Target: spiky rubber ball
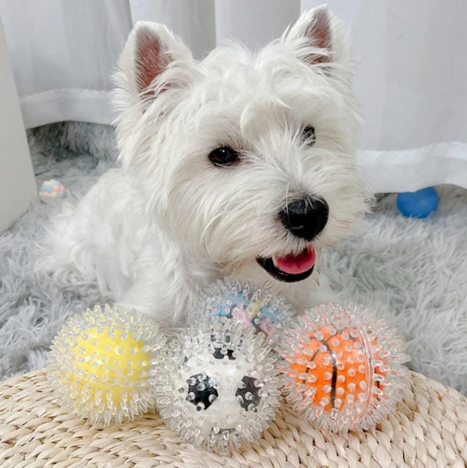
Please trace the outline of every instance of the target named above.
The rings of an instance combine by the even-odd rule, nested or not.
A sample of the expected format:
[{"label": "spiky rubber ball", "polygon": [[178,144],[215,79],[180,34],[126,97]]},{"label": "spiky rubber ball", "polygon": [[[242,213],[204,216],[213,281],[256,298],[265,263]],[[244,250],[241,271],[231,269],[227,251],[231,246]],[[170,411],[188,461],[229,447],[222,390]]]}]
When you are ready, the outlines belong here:
[{"label": "spiky rubber ball", "polygon": [[155,322],[146,316],[120,307],[111,308],[107,305],[104,309],[97,305],[93,310],[87,309],[83,314],[72,316],[59,332],[53,341],[48,369],[48,375],[63,405],[71,412],[82,418],[87,419],[93,425],[104,427],[132,419],[155,408],[154,379],[166,340]]},{"label": "spiky rubber ball", "polygon": [[285,328],[291,323],[292,311],[291,305],[283,296],[265,288],[259,288],[249,281],[236,281],[226,278],[215,282],[202,292],[198,301],[189,314],[188,322],[193,323],[218,317],[229,318],[241,323],[246,328],[252,327],[257,331],[262,332],[267,336],[269,343],[274,346]]},{"label": "spiky rubber ball", "polygon": [[344,306],[337,304],[325,304],[308,311],[304,315],[297,318],[293,326],[283,335],[278,351],[284,359],[284,363],[280,367],[280,371],[286,375],[288,381],[283,388],[287,401],[308,420],[319,428],[337,432],[345,432],[356,429],[369,429],[383,419],[401,399],[401,391],[405,385],[406,368],[402,364],[408,360],[408,356],[403,352],[405,348],[403,340],[395,334],[395,330],[389,328],[386,320],[377,318],[375,312],[363,306],[352,304]]},{"label": "spiky rubber ball", "polygon": [[272,351],[264,334],[256,334],[253,327],[244,329],[242,323],[224,318],[214,318],[210,321],[202,321],[180,334],[170,345],[167,357],[156,379],[157,405],[160,414],[183,441],[211,449],[224,451],[258,439],[274,418],[281,399],[280,390],[281,384],[276,366],[277,356]]}]

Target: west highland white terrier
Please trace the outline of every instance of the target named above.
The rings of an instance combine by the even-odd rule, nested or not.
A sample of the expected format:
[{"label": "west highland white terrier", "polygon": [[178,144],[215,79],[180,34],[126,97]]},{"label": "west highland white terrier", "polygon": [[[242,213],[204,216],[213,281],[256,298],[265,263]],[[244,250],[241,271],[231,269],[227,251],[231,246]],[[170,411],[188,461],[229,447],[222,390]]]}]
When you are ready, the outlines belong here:
[{"label": "west highland white terrier", "polygon": [[54,251],[48,262],[56,277],[69,282],[97,282],[104,296],[169,323],[182,323],[202,287],[229,274],[280,290],[299,311],[332,298],[319,269],[322,248],[331,246],[351,233],[355,223],[367,211],[369,194],[356,168],[354,140],[361,120],[352,90],[348,41],[339,21],[323,6],[304,13],[282,36],[255,55],[239,45],[215,48],[203,61],[195,61],[186,45],[163,25],[144,22],[137,23],[122,53],[116,78],[115,106],[118,112],[116,127],[120,166],[109,171],[76,206],[68,206],[52,230]]}]

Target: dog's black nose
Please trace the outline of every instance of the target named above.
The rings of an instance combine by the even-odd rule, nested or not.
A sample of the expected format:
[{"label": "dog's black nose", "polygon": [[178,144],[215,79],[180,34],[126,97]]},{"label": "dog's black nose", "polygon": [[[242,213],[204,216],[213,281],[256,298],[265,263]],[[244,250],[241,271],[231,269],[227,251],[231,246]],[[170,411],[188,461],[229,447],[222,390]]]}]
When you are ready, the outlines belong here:
[{"label": "dog's black nose", "polygon": [[329,213],[329,209],[328,205],[324,199],[316,197],[309,197],[296,200],[288,204],[280,213],[280,218],[285,227],[296,236],[302,239],[309,241],[313,240],[324,228],[328,220]]}]

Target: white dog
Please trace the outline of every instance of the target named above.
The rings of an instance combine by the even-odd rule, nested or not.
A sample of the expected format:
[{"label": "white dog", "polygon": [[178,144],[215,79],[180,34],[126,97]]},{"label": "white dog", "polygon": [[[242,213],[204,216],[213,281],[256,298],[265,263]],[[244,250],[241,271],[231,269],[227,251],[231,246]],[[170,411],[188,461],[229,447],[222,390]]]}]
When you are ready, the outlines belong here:
[{"label": "white dog", "polygon": [[255,55],[235,45],[214,49],[202,62],[194,60],[188,48],[164,26],[145,22],[136,24],[123,52],[116,77],[117,136],[120,167],[110,170],[76,207],[68,206],[53,228],[54,252],[47,263],[57,277],[69,282],[97,282],[103,294],[122,304],[133,307],[160,320],[180,323],[197,297],[198,289],[227,274],[277,288],[300,310],[328,299],[319,268],[321,248],[331,246],[350,234],[355,223],[367,210],[369,195],[356,169],[354,142],[360,119],[352,91],[347,39],[338,20],[323,6],[303,14],[282,36]]}]

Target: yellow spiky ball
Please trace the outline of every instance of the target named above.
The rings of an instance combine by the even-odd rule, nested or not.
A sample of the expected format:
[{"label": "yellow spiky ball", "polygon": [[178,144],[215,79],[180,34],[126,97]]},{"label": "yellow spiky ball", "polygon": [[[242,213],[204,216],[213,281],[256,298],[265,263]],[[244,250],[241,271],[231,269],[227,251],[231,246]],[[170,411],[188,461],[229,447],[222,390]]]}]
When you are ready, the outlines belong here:
[{"label": "yellow spiky ball", "polygon": [[87,309],[83,314],[73,316],[63,327],[52,342],[51,353],[48,369],[48,374],[63,406],[73,413],[88,420],[91,424],[103,427],[130,420],[155,408],[154,381],[156,367],[162,358],[162,353],[166,340],[155,321],[141,314],[118,307],[112,308],[107,305],[103,308],[96,306],[93,310]]}]

